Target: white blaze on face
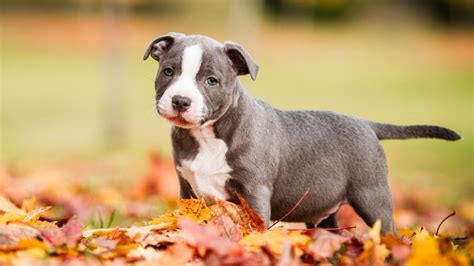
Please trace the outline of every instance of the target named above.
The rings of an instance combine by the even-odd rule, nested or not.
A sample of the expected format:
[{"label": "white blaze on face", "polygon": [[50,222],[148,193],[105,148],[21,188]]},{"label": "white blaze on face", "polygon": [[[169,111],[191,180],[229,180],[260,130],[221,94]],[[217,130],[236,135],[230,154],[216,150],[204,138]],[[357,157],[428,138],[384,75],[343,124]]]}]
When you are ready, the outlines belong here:
[{"label": "white blaze on face", "polygon": [[167,116],[174,117],[178,115],[178,112],[174,111],[172,105],[172,98],[175,96],[181,96],[191,98],[191,104],[188,110],[180,115],[187,121],[192,124],[197,124],[202,120],[204,112],[204,99],[198,88],[196,81],[196,76],[201,66],[203,51],[199,45],[193,45],[185,48],[183,52],[181,70],[182,70],[181,74],[178,78],[165,92],[158,104],[159,106],[160,112]]}]

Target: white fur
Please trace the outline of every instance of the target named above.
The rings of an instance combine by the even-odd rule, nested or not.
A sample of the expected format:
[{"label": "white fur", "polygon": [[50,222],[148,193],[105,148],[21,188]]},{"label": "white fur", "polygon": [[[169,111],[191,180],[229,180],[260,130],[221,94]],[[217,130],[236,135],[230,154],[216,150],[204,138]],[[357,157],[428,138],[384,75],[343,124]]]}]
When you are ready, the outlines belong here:
[{"label": "white fur", "polygon": [[174,117],[179,114],[172,108],[172,98],[175,96],[181,96],[190,98],[192,102],[190,107],[186,112],[182,113],[182,117],[188,122],[192,124],[197,124],[202,120],[204,112],[204,100],[203,96],[199,90],[196,81],[196,76],[199,71],[201,64],[203,51],[199,45],[193,45],[185,48],[183,52],[181,69],[182,73],[174,83],[167,89],[162,97],[159,101],[158,105],[160,112],[167,116]]},{"label": "white fur", "polygon": [[225,200],[229,197],[225,189],[225,183],[230,177],[231,168],[227,163],[225,156],[228,150],[226,143],[222,139],[216,138],[212,127],[208,127],[204,128],[199,128],[191,130],[192,134],[199,144],[199,152],[193,160],[185,160],[181,162],[181,165],[178,170],[184,178],[188,181],[197,197],[203,197],[208,203],[212,203],[215,198]]}]

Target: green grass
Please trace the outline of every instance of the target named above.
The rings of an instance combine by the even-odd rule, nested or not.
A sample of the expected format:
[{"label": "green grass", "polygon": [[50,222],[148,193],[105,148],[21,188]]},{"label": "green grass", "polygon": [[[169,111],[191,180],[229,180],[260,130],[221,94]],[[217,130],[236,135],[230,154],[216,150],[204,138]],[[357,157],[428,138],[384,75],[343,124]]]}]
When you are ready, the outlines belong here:
[{"label": "green grass", "polygon": [[[413,186],[430,187],[448,198],[448,203],[469,196],[473,189],[473,94],[473,65],[468,63],[450,64],[423,62],[423,56],[407,54],[402,46],[393,46],[373,52],[378,43],[365,47],[363,41],[355,51],[347,50],[340,54],[336,53],[289,53],[285,56],[277,57],[255,44],[256,55],[262,68],[257,81],[253,82],[247,77],[242,79],[251,93],[282,109],[327,109],[363,117],[371,120],[403,124],[438,124],[454,129],[465,137],[462,141],[452,143],[436,140],[385,141],[384,145],[389,162],[390,178]],[[95,158],[107,152],[103,144],[107,136],[103,136],[103,63],[101,55],[91,52],[52,48],[32,48],[23,43],[5,39],[2,41],[1,120],[1,159],[3,163],[53,161],[66,156],[78,156],[82,158]],[[133,160],[141,160],[145,152],[154,149],[170,155],[169,125],[155,114],[153,84],[156,63],[151,61],[143,62],[140,58],[142,51],[140,47],[131,47],[126,53],[126,92],[123,119],[126,130],[125,141],[115,149]]]}]

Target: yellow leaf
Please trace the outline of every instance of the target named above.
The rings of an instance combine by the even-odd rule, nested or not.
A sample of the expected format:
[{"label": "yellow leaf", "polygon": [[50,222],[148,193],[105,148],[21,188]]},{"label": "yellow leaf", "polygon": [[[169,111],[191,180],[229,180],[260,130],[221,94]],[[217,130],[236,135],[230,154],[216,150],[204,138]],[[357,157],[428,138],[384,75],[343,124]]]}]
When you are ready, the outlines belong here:
[{"label": "yellow leaf", "polygon": [[25,215],[23,214],[16,213],[12,212],[9,212],[2,215],[0,215],[0,224],[6,224],[10,222],[16,221],[20,221],[24,219]]},{"label": "yellow leaf", "polygon": [[364,243],[363,251],[358,258],[358,262],[361,264],[368,265],[384,265],[385,260],[388,256],[390,253],[389,251],[384,244],[380,245],[381,244],[376,243],[375,244],[373,240],[369,240]]},{"label": "yellow leaf", "polygon": [[154,218],[147,222],[147,224],[152,225],[158,225],[152,230],[160,230],[164,229],[171,230],[175,230],[179,228],[178,223],[178,218],[184,218],[195,221],[208,221],[212,216],[212,211],[208,208],[203,199],[182,199],[177,202],[178,206],[178,210],[170,211],[159,217]]},{"label": "yellow leaf", "polygon": [[379,219],[378,218],[371,229],[369,229],[369,236],[373,241],[374,243],[379,244],[380,242],[380,238],[381,224],[381,220]]},{"label": "yellow leaf", "polygon": [[180,217],[196,221],[205,221],[210,219],[212,215],[211,211],[207,206],[204,200],[202,199],[185,199],[178,201],[179,213]]},{"label": "yellow leaf", "polygon": [[413,243],[412,256],[408,259],[407,265],[411,266],[426,265],[437,265],[441,266],[462,265],[468,265],[468,261],[467,257],[457,252],[451,251],[444,254],[441,251],[439,247],[438,240],[433,237],[429,235],[425,235]]},{"label": "yellow leaf", "polygon": [[381,228],[381,221],[378,219],[373,226],[369,231],[369,235],[370,239],[364,243],[363,251],[358,258],[358,262],[362,264],[373,265],[384,265],[385,260],[391,252],[386,248],[385,244],[380,244],[381,240],[380,234]]},{"label": "yellow leaf", "polygon": [[147,224],[152,225],[160,225],[161,229],[175,230],[179,227],[178,224],[178,219],[176,215],[176,212],[172,212],[170,211],[159,217],[154,218],[151,220],[147,222]]},{"label": "yellow leaf", "polygon": [[40,249],[45,250],[47,249],[46,245],[42,242],[35,238],[31,238],[33,239],[21,239],[18,243],[17,248],[20,249]]},{"label": "yellow leaf", "polygon": [[41,248],[35,247],[34,248],[30,248],[25,250],[19,251],[16,254],[17,257],[21,258],[26,257],[38,259],[42,259],[47,257],[47,254],[45,250]]},{"label": "yellow leaf", "polygon": [[474,239],[470,239],[470,240],[465,249],[466,249],[467,253],[471,260],[474,260]]},{"label": "yellow leaf", "polygon": [[48,207],[41,207],[30,212],[24,217],[22,221],[25,222],[34,222],[38,220],[42,213],[52,208],[51,206],[46,206]]},{"label": "yellow leaf", "polygon": [[407,239],[413,236],[413,234],[415,231],[411,229],[407,228],[405,228],[397,230],[397,233],[399,237],[405,237],[403,238]]},{"label": "yellow leaf", "polygon": [[117,238],[121,235],[127,231],[127,228],[103,228],[101,229],[95,229],[84,231],[82,232],[83,237],[87,238],[93,236],[105,236],[110,237]]},{"label": "yellow leaf", "polygon": [[271,251],[278,255],[281,255],[285,241],[289,240],[296,248],[296,255],[300,257],[303,253],[303,249],[307,247],[312,240],[311,237],[304,235],[299,232],[290,232],[283,230],[275,229],[277,230],[269,230],[263,233],[255,233],[248,235],[242,239],[239,243],[249,250],[256,252],[260,250],[264,246],[268,246]]},{"label": "yellow leaf", "polygon": [[35,197],[34,197],[27,199],[22,202],[21,209],[27,212],[29,212],[39,208],[42,207],[39,203]]}]

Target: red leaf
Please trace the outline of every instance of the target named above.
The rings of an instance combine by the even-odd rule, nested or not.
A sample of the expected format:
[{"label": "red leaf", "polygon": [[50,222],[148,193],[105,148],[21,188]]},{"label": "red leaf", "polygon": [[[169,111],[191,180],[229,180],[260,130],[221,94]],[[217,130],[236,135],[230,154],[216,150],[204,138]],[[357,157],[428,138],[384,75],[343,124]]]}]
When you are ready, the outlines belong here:
[{"label": "red leaf", "polygon": [[82,230],[84,226],[77,216],[75,216],[68,220],[68,221],[61,229],[64,234],[66,238],[66,242],[69,247],[74,247],[78,241],[82,238]]},{"label": "red leaf", "polygon": [[249,220],[249,227],[250,227],[252,231],[260,232],[264,232],[266,229],[264,222],[258,214],[254,211],[250,207],[247,202],[241,195],[237,193],[237,197],[238,197],[241,203],[243,209],[248,216]]},{"label": "red leaf", "polygon": [[241,248],[238,244],[220,236],[217,232],[212,230],[209,226],[207,227],[193,222],[188,220],[180,219],[179,224],[182,230],[183,236],[186,242],[192,246],[205,248],[214,252],[219,256],[223,256],[240,250]]},{"label": "red leaf", "polygon": [[340,235],[336,234],[323,230],[316,230],[313,236],[314,241],[309,247],[309,251],[311,255],[315,258],[319,260],[319,259],[332,257],[340,248],[342,244],[348,241],[348,238]]}]

